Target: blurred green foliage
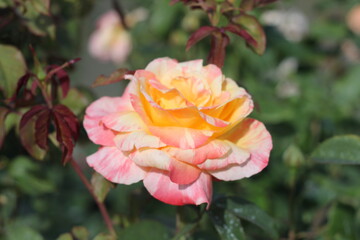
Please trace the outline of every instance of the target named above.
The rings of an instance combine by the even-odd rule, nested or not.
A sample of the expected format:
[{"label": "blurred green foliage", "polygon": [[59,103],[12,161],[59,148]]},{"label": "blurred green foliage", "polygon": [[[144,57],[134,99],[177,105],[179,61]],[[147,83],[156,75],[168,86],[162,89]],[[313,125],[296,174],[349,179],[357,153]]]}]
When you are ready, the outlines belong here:
[{"label": "blurred green foliage", "polygon": [[[360,239],[360,162],[359,148],[360,142],[360,37],[349,30],[346,25],[346,14],[357,1],[322,0],[310,2],[283,1],[253,11],[254,16],[260,16],[269,10],[299,11],[308,22],[308,28],[301,41],[289,41],[280,29],[263,22],[267,38],[267,49],[263,56],[254,55],[245,45],[244,41],[232,36],[225,61],[223,72],[248,90],[257,105],[251,116],[265,123],[273,138],[274,145],[269,166],[261,173],[249,179],[233,182],[214,182],[214,199],[220,196],[234,196],[248,201],[240,200],[224,205],[223,201],[215,199],[210,214],[204,214],[204,207],[186,206],[179,208],[162,203],[151,197],[139,183],[129,186],[119,185],[110,190],[110,184],[99,176],[93,177],[93,184],[98,187],[97,191],[106,204],[121,239],[276,239],[278,233],[281,239]],[[0,153],[0,239],[17,240],[56,239],[60,240],[83,239],[110,239],[95,203],[71,168],[60,164],[61,153],[54,145],[42,162],[30,158],[19,142],[16,122],[20,119],[10,114],[6,119],[6,137]],[[88,58],[86,46],[89,35],[84,29],[95,29],[95,23],[89,26],[90,18],[100,14],[99,9],[111,8],[102,1],[86,0],[52,0],[48,10],[44,1],[28,1],[24,9],[11,10],[11,1],[0,0],[0,18],[10,22],[0,27],[0,86],[6,88],[4,78],[18,78],[25,67],[22,60],[12,63],[16,47],[22,54],[29,69],[34,70],[34,63],[28,45],[32,45],[37,52],[42,63],[57,64],[76,57]],[[131,28],[134,49],[124,65],[130,69],[141,69],[154,58],[168,56],[182,61],[199,58],[206,59],[210,45],[208,40],[204,40],[185,53],[186,40],[200,26],[208,24],[205,14],[196,10],[192,11],[179,3],[171,6],[167,0],[121,1],[126,13],[143,6],[149,13],[148,18]],[[83,76],[72,81],[82,87],[71,90],[64,103],[81,118],[86,105],[96,98],[76,64],[72,69],[74,76]],[[95,151],[97,147],[89,142],[83,130],[74,155],[90,177],[91,171],[85,164],[84,158]],[[260,214],[259,220],[252,220],[251,215]],[[296,27],[290,27],[290,31],[297,31]],[[8,72],[10,62],[13,70]],[[92,76],[92,82],[98,76]],[[95,68],[91,65],[84,68]]]}]

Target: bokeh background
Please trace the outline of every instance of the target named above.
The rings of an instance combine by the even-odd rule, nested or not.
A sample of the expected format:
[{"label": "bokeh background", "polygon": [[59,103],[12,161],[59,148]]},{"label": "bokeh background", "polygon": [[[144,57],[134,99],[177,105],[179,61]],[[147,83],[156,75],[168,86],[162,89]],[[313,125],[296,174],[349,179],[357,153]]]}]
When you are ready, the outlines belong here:
[{"label": "bokeh background", "polygon": [[[255,10],[251,13],[259,18],[265,29],[267,40],[267,48],[264,55],[259,56],[252,52],[240,38],[231,35],[231,43],[228,48],[222,73],[235,80],[252,95],[256,108],[251,116],[264,122],[273,137],[274,147],[269,165],[265,170],[252,178],[234,182],[214,182],[214,196],[238,196],[256,204],[275,220],[277,230],[282,239],[360,239],[360,170],[358,165],[318,164],[312,160],[311,155],[316,147],[325,140],[336,135],[347,134],[360,135],[360,9],[354,10],[359,1],[355,0],[343,0],[291,1],[282,0]],[[118,68],[142,69],[153,59],[166,56],[183,61],[202,58],[205,62],[210,46],[209,39],[205,39],[189,50],[185,51],[186,42],[191,33],[208,22],[203,12],[191,10],[180,3],[170,6],[168,0],[119,0],[125,14],[138,13],[138,21],[128,30],[132,40],[132,50],[125,61],[120,63],[99,60],[89,53],[89,38],[96,28],[97,19],[113,7],[112,1],[78,0],[52,0],[51,7],[55,29],[53,34],[35,34],[18,19],[0,28],[0,43],[16,46],[23,54],[30,70],[33,66],[32,57],[28,45],[32,45],[43,63],[59,64],[78,57],[82,60],[69,69],[72,86],[79,88],[66,101],[81,119],[85,107],[92,101],[101,96],[118,96],[122,94],[126,81],[96,88],[89,87],[100,74],[109,75]],[[19,240],[57,239],[61,234],[71,231],[75,225],[87,228],[88,240],[106,229],[95,203],[71,168],[61,164],[61,152],[53,147],[42,162],[32,159],[21,146],[17,136],[16,125],[17,117],[13,115],[6,120],[7,136],[0,153],[0,239]],[[113,186],[108,195],[105,202],[120,234],[118,239],[171,239],[177,232],[180,223],[184,225],[195,221],[197,208],[193,206],[181,208],[164,204],[151,197],[143,187],[141,182],[130,186],[121,185]],[[205,214],[201,220],[184,235],[176,239],[221,239]],[[86,166],[85,158],[98,148],[87,139],[84,130],[73,155],[89,177],[93,171]],[[271,239],[267,234],[249,222],[244,221],[243,226],[249,239]],[[0,7],[0,24],[12,10]],[[290,229],[295,229],[294,235],[289,234]],[[177,216],[185,216],[180,222]],[[1,7],[6,1],[0,0]]]}]

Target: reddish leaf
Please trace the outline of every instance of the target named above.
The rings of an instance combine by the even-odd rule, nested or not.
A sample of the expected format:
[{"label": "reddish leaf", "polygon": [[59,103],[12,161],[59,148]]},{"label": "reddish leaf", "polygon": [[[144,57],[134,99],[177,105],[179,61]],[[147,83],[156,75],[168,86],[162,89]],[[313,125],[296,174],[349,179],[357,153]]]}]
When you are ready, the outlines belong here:
[{"label": "reddish leaf", "polygon": [[57,85],[61,87],[62,91],[63,98],[65,98],[70,88],[70,79],[66,71],[59,66],[57,65],[51,65],[47,67],[47,73],[49,74],[52,70],[57,69],[55,73],[53,74],[52,79]]},{"label": "reddish leaf", "polygon": [[171,0],[170,3],[172,5],[180,1],[181,0]]},{"label": "reddish leaf", "polygon": [[130,71],[126,69],[117,69],[116,71],[112,73],[109,77],[102,75],[99,76],[92,85],[92,87],[102,86],[118,82],[124,79],[125,75],[134,73],[134,71]]},{"label": "reddish leaf", "polygon": [[186,50],[188,50],[195,44],[204,38],[208,36],[215,31],[218,30],[216,27],[210,26],[203,26],[194,32],[190,37],[188,41],[186,46]]},{"label": "reddish leaf", "polygon": [[30,155],[37,159],[43,159],[46,153],[46,151],[38,146],[36,142],[35,135],[35,127],[36,121],[41,113],[45,111],[47,111],[47,107],[42,105],[37,105],[32,108],[26,113],[23,116],[20,122],[20,138],[21,142],[24,147],[28,152]]},{"label": "reddish leaf", "polygon": [[[33,93],[26,88],[27,84],[29,80],[33,75],[32,73],[27,73],[21,77],[17,83],[16,91],[15,92],[11,98],[10,101],[15,102],[16,107],[25,107],[33,105],[34,95]],[[22,94],[19,93],[22,92]]]},{"label": "reddish leaf", "polygon": [[20,122],[20,129],[24,127],[28,122],[29,120],[41,112],[47,109],[48,108],[44,105],[36,105],[34,106],[22,116],[22,118]]},{"label": "reddish leaf", "polygon": [[7,115],[10,111],[10,110],[4,107],[0,107],[0,150],[1,148],[6,134],[5,127],[5,120]]},{"label": "reddish leaf", "polygon": [[243,29],[255,40],[255,44],[250,38],[245,38],[246,41],[253,51],[260,55],[264,53],[266,46],[266,37],[263,29],[261,25],[256,18],[247,14],[242,14],[232,18],[233,25],[238,26],[242,29]]},{"label": "reddish leaf", "polygon": [[43,111],[38,114],[37,119],[35,123],[35,140],[38,146],[43,149],[46,150],[48,149],[48,132],[49,128],[51,111],[48,109]]},{"label": "reddish leaf", "polygon": [[27,83],[30,78],[32,74],[27,72],[27,73],[20,78],[17,84],[16,90],[12,98],[15,99],[19,94],[21,90],[21,89],[26,88]]},{"label": "reddish leaf", "polygon": [[62,105],[56,105],[53,109],[54,122],[56,127],[56,137],[61,146],[63,154],[62,158],[62,162],[65,164],[71,160],[74,146],[79,133],[79,125],[76,117],[66,106]]},{"label": "reddish leaf", "polygon": [[25,107],[33,106],[34,104],[35,97],[33,93],[29,90],[27,89],[26,88],[21,96],[22,97],[17,97],[15,100],[15,104],[16,108]]},{"label": "reddish leaf", "polygon": [[228,26],[224,27],[224,30],[231,32],[238,35],[239,36],[245,39],[248,44],[253,45],[257,45],[257,43],[253,37],[245,30],[239,26],[234,24],[229,24]]},{"label": "reddish leaf", "polygon": [[241,9],[245,11],[251,11],[255,6],[255,0],[242,0],[240,6]]},{"label": "reddish leaf", "polygon": [[240,3],[240,8],[245,11],[250,11],[255,8],[257,7],[261,7],[266,5],[278,1],[276,0],[242,0],[241,5]]},{"label": "reddish leaf", "polygon": [[275,2],[279,0],[255,0],[255,6],[257,7],[261,7]]},{"label": "reddish leaf", "polygon": [[79,123],[77,118],[73,112],[67,107],[63,105],[59,104],[60,105],[56,105],[53,109],[54,112],[56,112],[62,116],[69,127],[71,131],[72,137],[75,139],[73,140],[77,140],[79,133]]},{"label": "reddish leaf", "polygon": [[221,68],[224,64],[225,57],[226,53],[226,47],[229,43],[230,42],[229,38],[225,33],[219,32],[214,32],[212,36],[211,43],[211,48],[210,53],[208,57],[208,63],[214,64]]}]

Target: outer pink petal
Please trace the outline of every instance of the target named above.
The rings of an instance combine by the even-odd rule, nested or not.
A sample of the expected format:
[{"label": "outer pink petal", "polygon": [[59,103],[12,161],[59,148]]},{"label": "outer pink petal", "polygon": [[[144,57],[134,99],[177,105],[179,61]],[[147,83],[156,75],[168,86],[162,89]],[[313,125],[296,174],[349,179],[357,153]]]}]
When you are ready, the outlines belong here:
[{"label": "outer pink petal", "polygon": [[224,140],[223,144],[229,146],[231,150],[225,155],[219,158],[211,159],[208,160],[198,165],[199,168],[206,170],[218,170],[223,169],[235,164],[238,165],[242,164],[247,161],[250,157],[250,153],[249,152],[245,150],[240,148],[234,144],[230,142],[225,142]]},{"label": "outer pink petal", "polygon": [[132,107],[130,101],[129,101],[123,97],[103,97],[90,104],[89,106],[86,110],[86,115],[93,118],[98,117],[102,117],[111,113],[132,110]]},{"label": "outer pink petal", "polygon": [[155,149],[147,149],[143,150],[139,150],[132,153],[128,156],[138,165],[144,167],[151,167],[163,170],[169,170],[170,168],[170,163],[172,160],[170,156],[168,154],[161,150]]},{"label": "outer pink petal", "polygon": [[184,185],[180,185],[172,182],[167,172],[163,171],[159,171],[154,169],[155,170],[150,170],[144,179],[144,185],[151,195],[159,200],[169,204],[176,205],[194,204],[199,205],[205,203],[210,204],[212,196],[212,187],[211,176],[205,173],[201,173],[201,174],[197,180],[191,184]]},{"label": "outer pink petal", "polygon": [[117,183],[126,184],[131,184],[137,182],[141,180],[145,177],[146,172],[131,161],[130,159],[123,155],[123,153],[115,147],[103,147],[93,154],[87,157],[87,163],[103,176],[110,181]]},{"label": "outer pink petal", "polygon": [[184,149],[190,149],[197,148],[207,143],[213,132],[204,130],[199,130],[187,128],[177,127],[162,127],[148,126],[151,133],[160,138],[161,141],[167,145],[176,147]]},{"label": "outer pink petal", "polygon": [[113,146],[115,145],[114,140],[115,135],[113,131],[104,126],[101,122],[100,118],[91,118],[86,115],[85,115],[83,124],[89,138],[92,141],[96,144],[107,146]]},{"label": "outer pink petal", "polygon": [[209,171],[212,175],[219,179],[224,180],[237,180],[245,177],[249,177],[261,171],[267,166],[269,159],[270,152],[272,148],[272,143],[271,136],[262,123],[256,120],[252,119],[246,119],[236,128],[226,136],[223,137],[230,141],[235,143],[239,148],[244,149],[250,152],[250,158],[245,162],[240,165],[230,166],[228,168],[216,171]]},{"label": "outer pink petal", "polygon": [[119,132],[129,132],[143,129],[147,129],[144,123],[137,113],[133,111],[130,112],[118,112],[107,115],[106,116],[102,118],[102,121],[106,127]]},{"label": "outer pink petal", "polygon": [[201,170],[194,166],[183,162],[172,159],[170,163],[170,180],[175,183],[180,184],[190,184],[197,180],[201,174]]},{"label": "outer pink petal", "polygon": [[206,161],[208,159],[213,159],[220,158],[224,156],[229,152],[230,148],[229,144],[224,144],[224,141],[214,140],[207,144],[198,148],[194,149],[183,149],[172,147],[165,148],[164,151],[166,151],[174,158],[180,161],[186,162],[193,165],[197,165],[202,163]]},{"label": "outer pink petal", "polygon": [[135,131],[131,133],[119,134],[114,138],[115,145],[121,150],[126,152],[128,151],[132,151],[135,147],[136,149],[147,148],[158,148],[166,146],[163,142],[161,142],[160,138],[157,137],[149,134],[144,131]]},{"label": "outer pink petal", "polygon": [[101,120],[103,117],[109,114],[120,111],[126,111],[130,108],[132,108],[130,102],[125,99],[127,98],[121,97],[113,97],[115,98],[107,97],[102,97],[96,101],[91,104],[86,110],[86,114],[84,120],[84,127],[91,141],[97,144],[108,146],[114,146],[113,138],[115,137],[114,133],[103,124]]}]

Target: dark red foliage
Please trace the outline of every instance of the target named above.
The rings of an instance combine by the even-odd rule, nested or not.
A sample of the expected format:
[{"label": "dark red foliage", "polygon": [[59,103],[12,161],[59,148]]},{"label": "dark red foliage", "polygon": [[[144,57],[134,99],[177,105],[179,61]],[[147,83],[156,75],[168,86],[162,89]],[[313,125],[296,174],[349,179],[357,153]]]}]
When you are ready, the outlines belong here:
[{"label": "dark red foliage", "polygon": [[51,80],[55,83],[56,86],[60,86],[62,90],[62,94],[64,98],[66,97],[68,92],[70,88],[70,79],[66,71],[59,66],[57,65],[49,65],[46,70],[48,74],[53,70],[57,69],[55,73],[51,76]]},{"label": "dark red foliage", "polygon": [[224,30],[231,32],[245,39],[246,42],[251,45],[255,45],[256,47],[257,43],[256,40],[244,29],[239,26],[235,24],[230,24],[225,27],[224,26]]},{"label": "dark red foliage", "polygon": [[46,109],[37,114],[37,118],[35,124],[35,140],[37,145],[41,148],[45,150],[49,149],[48,148],[48,136],[50,121],[51,112],[50,109]]},{"label": "dark red foliage", "polygon": [[34,106],[22,116],[20,123],[20,130],[27,124],[29,120],[37,115],[43,111],[48,109],[46,105],[36,105]]},{"label": "dark red foliage", "polygon": [[186,50],[189,50],[191,47],[204,38],[208,36],[215,31],[219,29],[218,28],[211,26],[203,26],[194,32],[190,37],[188,41],[186,46]]},{"label": "dark red foliage", "polygon": [[224,64],[226,52],[226,46],[229,44],[230,40],[228,36],[225,33],[221,32],[215,32],[212,34],[211,43],[211,49],[208,58],[208,63],[214,64],[221,68]]},{"label": "dark red foliage", "polygon": [[63,154],[62,158],[62,162],[65,164],[70,161],[71,161],[73,149],[75,144],[76,139],[78,138],[79,132],[79,125],[78,121],[76,117],[66,106],[62,105],[56,105],[53,109],[53,118],[56,129],[56,137],[61,147]]},{"label": "dark red foliage", "polygon": [[26,73],[18,80],[16,90],[12,98],[13,99],[15,99],[19,94],[21,90],[21,89],[25,88],[32,74],[28,72]]},{"label": "dark red foliage", "polygon": [[114,83],[119,82],[123,80],[126,74],[134,74],[134,71],[133,71],[126,69],[118,69],[109,76],[100,75],[94,82],[92,85],[92,87],[102,86]]}]

